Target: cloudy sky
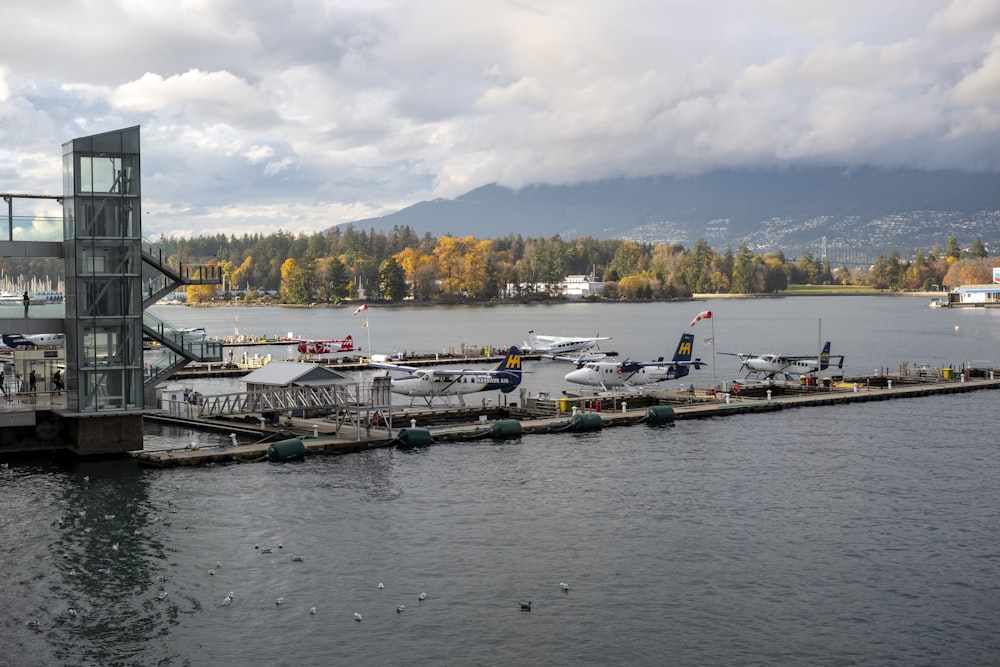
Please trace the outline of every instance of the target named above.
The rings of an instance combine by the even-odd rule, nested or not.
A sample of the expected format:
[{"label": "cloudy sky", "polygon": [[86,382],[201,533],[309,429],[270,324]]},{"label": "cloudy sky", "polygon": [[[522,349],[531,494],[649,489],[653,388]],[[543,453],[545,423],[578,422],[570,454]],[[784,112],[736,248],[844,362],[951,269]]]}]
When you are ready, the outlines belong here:
[{"label": "cloudy sky", "polygon": [[4,4],[0,33],[0,192],[61,194],[60,149],[68,139],[134,125],[142,125],[144,232],[147,236],[286,231],[307,232],[392,211],[421,200],[455,196],[492,181],[515,188],[530,183],[565,184],[610,177],[699,172],[721,166],[819,164],[904,166],[1000,171],[1000,3],[995,0],[400,0],[36,0]]}]

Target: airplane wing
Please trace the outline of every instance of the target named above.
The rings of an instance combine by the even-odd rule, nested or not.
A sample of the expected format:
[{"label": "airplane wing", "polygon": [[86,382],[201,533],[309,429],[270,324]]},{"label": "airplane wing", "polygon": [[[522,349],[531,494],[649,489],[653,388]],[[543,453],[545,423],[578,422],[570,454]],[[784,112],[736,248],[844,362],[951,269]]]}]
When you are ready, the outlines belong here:
[{"label": "airplane wing", "polygon": [[577,364],[581,364],[594,361],[599,361],[607,357],[608,355],[604,353],[596,353],[592,354],[586,354],[577,356],[569,355],[543,354],[539,357],[556,361],[565,361]]},{"label": "airplane wing", "polygon": [[368,362],[367,366],[371,368],[377,368],[392,371],[405,372],[411,374],[416,374],[419,372],[430,372],[425,369],[418,369],[417,367],[405,365],[395,364],[380,362]]},{"label": "airplane wing", "polygon": [[417,375],[425,377],[459,377],[463,376],[480,377],[484,376],[497,377],[506,377],[515,375],[512,371],[489,369],[476,370],[462,369],[436,369],[420,368],[412,366],[377,362],[368,362],[367,367],[407,373],[411,375]]},{"label": "airplane wing", "polygon": [[686,360],[672,361],[663,359],[645,362],[637,362],[627,360],[620,365],[622,372],[633,372],[645,367],[666,367],[693,366],[698,369],[709,364],[699,358],[692,360]]}]

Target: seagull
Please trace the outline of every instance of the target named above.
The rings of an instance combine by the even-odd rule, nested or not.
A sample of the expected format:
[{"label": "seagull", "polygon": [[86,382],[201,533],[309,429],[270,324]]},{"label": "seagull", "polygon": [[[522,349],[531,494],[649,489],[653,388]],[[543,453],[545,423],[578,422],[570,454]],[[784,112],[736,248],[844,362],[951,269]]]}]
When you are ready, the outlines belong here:
[{"label": "seagull", "polygon": [[75,569],[71,569],[69,573],[69,576],[76,576],[77,573],[76,573]]},{"label": "seagull", "polygon": [[233,594],[231,591],[221,602],[222,606],[228,606],[232,603],[233,599]]},{"label": "seagull", "polygon": [[279,542],[278,547],[279,549],[283,549],[283,544]]},{"label": "seagull", "polygon": [[211,568],[207,571],[210,576],[214,576],[215,572],[215,570]]},{"label": "seagull", "polygon": [[112,514],[105,514],[104,518],[107,520],[112,520],[116,518],[116,515]]},{"label": "seagull", "polygon": [[405,605],[399,604],[396,609],[397,613],[402,613],[404,610],[405,612]]},{"label": "seagull", "polygon": [[525,611],[530,612],[532,603],[531,601],[526,601],[528,602],[520,602],[520,607],[521,611]]},{"label": "seagull", "polygon": [[309,609],[309,612],[311,615],[316,613],[316,611],[317,611],[315,606],[314,606]]},{"label": "seagull", "polygon": [[118,551],[119,549],[119,545],[116,541],[116,543],[112,544],[111,549],[114,551]]},{"label": "seagull", "polygon": [[258,550],[259,549],[259,545],[257,544],[255,544],[254,547],[255,550]]},{"label": "seagull", "polygon": [[377,587],[378,587],[379,590],[383,590],[384,588],[384,584],[381,582],[379,582]]},{"label": "seagull", "polygon": [[161,574],[156,576],[158,577],[156,578],[158,582],[164,582],[165,580],[165,576]]},{"label": "seagull", "polygon": [[285,598],[283,597],[279,597],[276,601],[276,606],[280,606],[285,603]]},{"label": "seagull", "polygon": [[168,595],[166,591],[161,591],[158,595],[158,599],[160,600],[164,600],[166,599]]},{"label": "seagull", "polygon": [[57,520],[58,525],[63,526],[64,524],[64,519],[63,517],[59,517],[58,522]]},{"label": "seagull", "polygon": [[221,561],[217,561],[215,565],[215,568],[221,568],[222,566]]},{"label": "seagull", "polygon": [[79,514],[80,517],[85,517],[87,513],[86,510],[80,510],[78,514]]},{"label": "seagull", "polygon": [[560,582],[560,587],[563,591],[568,592],[570,587],[568,586],[570,585],[564,582]]},{"label": "seagull", "polygon": [[83,478],[83,481],[88,482],[90,481],[90,479],[89,475],[85,475]]},{"label": "seagull", "polygon": [[418,600],[421,601],[425,600],[427,596],[426,592],[422,592],[418,597]]},{"label": "seagull", "polygon": [[354,613],[354,618],[357,622],[361,622],[363,618],[361,614],[357,612]]},{"label": "seagull", "polygon": [[39,628],[40,624],[38,620],[36,619],[31,619],[25,624],[29,627],[35,629]]},{"label": "seagull", "polygon": [[295,562],[301,562],[303,561],[303,557],[299,555],[292,555],[291,560]]},{"label": "seagull", "polygon": [[76,609],[71,607],[72,608],[69,608],[67,612],[69,615],[74,617],[78,615]]},{"label": "seagull", "polygon": [[272,553],[272,549],[270,548],[265,548],[260,550],[262,554],[268,554]]}]

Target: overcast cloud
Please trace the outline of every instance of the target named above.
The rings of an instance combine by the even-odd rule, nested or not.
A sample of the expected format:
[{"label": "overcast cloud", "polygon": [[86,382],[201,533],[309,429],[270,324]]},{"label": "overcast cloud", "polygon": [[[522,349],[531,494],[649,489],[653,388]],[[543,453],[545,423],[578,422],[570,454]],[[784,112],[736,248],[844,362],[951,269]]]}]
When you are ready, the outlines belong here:
[{"label": "overcast cloud", "polygon": [[492,181],[515,188],[532,183],[566,184],[612,177],[694,173],[721,166],[818,164],[898,166],[1000,171],[1000,3],[995,0],[503,0],[88,0],[37,0],[5,4],[0,24],[0,192],[61,194],[60,147],[68,139],[141,124],[143,161],[144,232],[147,236],[319,230],[337,223],[391,212],[417,201],[455,196]]}]

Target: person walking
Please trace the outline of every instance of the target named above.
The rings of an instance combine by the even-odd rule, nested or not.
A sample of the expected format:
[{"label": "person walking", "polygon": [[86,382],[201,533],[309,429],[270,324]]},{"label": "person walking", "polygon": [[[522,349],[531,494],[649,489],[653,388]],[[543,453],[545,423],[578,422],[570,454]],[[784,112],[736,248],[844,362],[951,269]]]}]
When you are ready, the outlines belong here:
[{"label": "person walking", "polygon": [[35,395],[37,390],[37,378],[35,370],[31,370],[29,376],[29,394]]},{"label": "person walking", "polygon": [[52,383],[55,389],[55,394],[60,396],[64,387],[64,381],[62,375],[61,370],[57,369],[54,374],[52,378]]},{"label": "person walking", "polygon": [[7,394],[5,384],[5,375],[4,370],[0,367],[0,391],[5,395]]}]

